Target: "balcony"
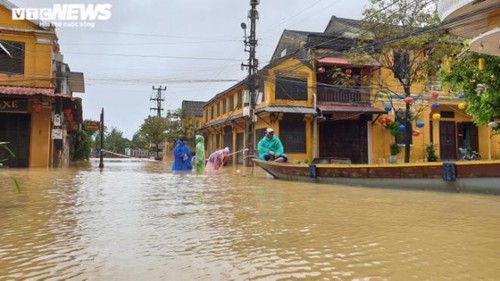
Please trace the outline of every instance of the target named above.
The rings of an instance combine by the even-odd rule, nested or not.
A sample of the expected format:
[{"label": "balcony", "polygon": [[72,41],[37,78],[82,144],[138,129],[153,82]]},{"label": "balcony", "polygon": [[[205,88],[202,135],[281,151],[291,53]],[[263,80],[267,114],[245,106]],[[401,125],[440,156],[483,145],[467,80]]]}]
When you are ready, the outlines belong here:
[{"label": "balcony", "polygon": [[353,104],[368,105],[370,102],[370,92],[360,87],[352,89],[353,88],[342,88],[337,86],[323,85],[317,85],[317,96],[318,102],[333,102],[340,103]]}]

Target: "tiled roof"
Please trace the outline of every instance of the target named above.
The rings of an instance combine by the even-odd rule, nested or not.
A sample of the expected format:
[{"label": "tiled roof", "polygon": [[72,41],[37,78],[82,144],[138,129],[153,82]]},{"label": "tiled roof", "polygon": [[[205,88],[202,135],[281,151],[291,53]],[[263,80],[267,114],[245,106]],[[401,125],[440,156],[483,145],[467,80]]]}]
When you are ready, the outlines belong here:
[{"label": "tiled roof", "polygon": [[53,88],[39,88],[33,87],[11,86],[0,86],[0,94],[13,95],[27,95],[29,96],[34,95],[55,96],[55,92]]}]

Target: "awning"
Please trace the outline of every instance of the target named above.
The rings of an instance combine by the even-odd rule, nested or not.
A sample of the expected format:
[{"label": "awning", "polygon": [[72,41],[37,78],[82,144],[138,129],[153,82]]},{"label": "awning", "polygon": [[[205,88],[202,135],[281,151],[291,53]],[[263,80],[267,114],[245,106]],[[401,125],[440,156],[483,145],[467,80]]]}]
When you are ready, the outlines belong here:
[{"label": "awning", "polygon": [[53,88],[42,88],[34,87],[14,86],[0,86],[0,95],[9,95],[32,96],[36,96],[38,95],[50,97],[57,97],[68,98],[72,100],[76,99],[75,98],[67,95],[57,94],[55,92]]},{"label": "awning", "polygon": [[334,105],[328,104],[330,105],[317,105],[317,108],[323,113],[353,113],[361,115],[366,114],[382,114],[386,113],[384,110],[380,109],[370,106],[366,106],[344,105]]},{"label": "awning", "polygon": [[[320,58],[316,61],[321,64],[332,65],[354,65],[350,60],[346,58],[336,57],[322,57],[324,58]],[[367,66],[380,66],[380,63],[376,61],[371,61],[373,62],[366,62],[358,65]]]}]

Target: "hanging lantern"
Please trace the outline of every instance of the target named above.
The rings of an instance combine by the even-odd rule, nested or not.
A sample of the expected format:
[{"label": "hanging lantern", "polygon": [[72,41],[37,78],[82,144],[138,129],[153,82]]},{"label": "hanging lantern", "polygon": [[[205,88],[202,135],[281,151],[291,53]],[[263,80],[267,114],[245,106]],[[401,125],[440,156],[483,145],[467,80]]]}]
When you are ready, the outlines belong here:
[{"label": "hanging lantern", "polygon": [[352,74],[352,69],[351,68],[347,68],[346,70],[345,68],[345,74],[350,75]]},{"label": "hanging lantern", "polygon": [[38,113],[41,112],[42,108],[42,103],[38,101],[34,103],[33,103],[32,107],[34,111]]},{"label": "hanging lantern", "polygon": [[406,128],[404,124],[400,124],[402,125],[399,125],[398,130],[399,128],[399,131],[403,132],[407,129]]},{"label": "hanging lantern", "polygon": [[464,99],[465,98],[465,94],[464,93],[460,93],[458,97],[460,99]]},{"label": "hanging lantern", "polygon": [[462,110],[466,108],[466,103],[464,102],[462,102],[458,104],[458,108]]},{"label": "hanging lantern", "polygon": [[440,108],[440,104],[439,103],[435,103],[431,105],[432,109],[435,109],[436,110]]},{"label": "hanging lantern", "polygon": [[325,67],[321,66],[317,69],[317,72],[323,74],[321,73],[325,73],[326,69],[325,71]]},{"label": "hanging lantern", "polygon": [[407,104],[409,104],[413,103],[413,98],[411,97],[406,97],[402,100]]},{"label": "hanging lantern", "polygon": [[63,111],[65,116],[69,116],[71,112],[71,108],[67,107],[68,108],[64,108]]},{"label": "hanging lantern", "polygon": [[442,116],[438,113],[434,113],[432,116],[433,119],[435,120],[439,120],[441,117]]},{"label": "hanging lantern", "polygon": [[416,130],[413,130],[412,133],[413,136],[419,136],[420,135],[420,131]]},{"label": "hanging lantern", "polygon": [[478,68],[481,72],[482,71],[485,69],[485,59],[483,58],[479,58],[478,61]]},{"label": "hanging lantern", "polygon": [[386,105],[384,109],[386,112],[390,112],[392,109],[393,108],[389,105]]},{"label": "hanging lantern", "polygon": [[424,122],[420,120],[416,122],[416,126],[419,128],[423,128],[424,126]]},{"label": "hanging lantern", "polygon": [[432,93],[432,97],[435,99],[437,99],[439,96],[439,92],[435,91]]}]

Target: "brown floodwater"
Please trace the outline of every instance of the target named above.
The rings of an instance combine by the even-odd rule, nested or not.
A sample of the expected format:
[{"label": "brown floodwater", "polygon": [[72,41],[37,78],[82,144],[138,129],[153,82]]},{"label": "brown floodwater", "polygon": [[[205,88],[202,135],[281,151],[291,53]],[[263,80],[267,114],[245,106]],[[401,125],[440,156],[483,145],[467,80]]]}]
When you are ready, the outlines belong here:
[{"label": "brown floodwater", "polygon": [[[190,173],[171,173],[169,162],[127,162],[107,163],[101,172],[96,162],[66,169],[0,169],[0,280],[308,280],[500,280],[500,196],[419,191],[391,190],[303,183],[274,180],[258,168],[226,167],[215,176],[200,176]],[[12,174],[22,183],[24,191],[18,195],[9,178]]]}]

